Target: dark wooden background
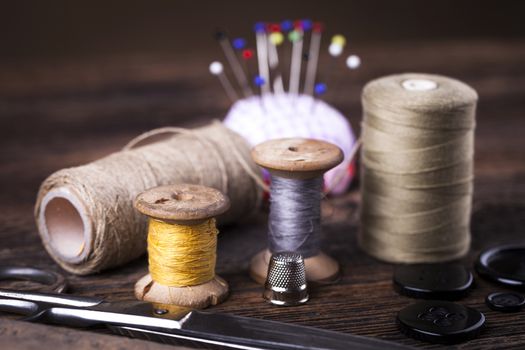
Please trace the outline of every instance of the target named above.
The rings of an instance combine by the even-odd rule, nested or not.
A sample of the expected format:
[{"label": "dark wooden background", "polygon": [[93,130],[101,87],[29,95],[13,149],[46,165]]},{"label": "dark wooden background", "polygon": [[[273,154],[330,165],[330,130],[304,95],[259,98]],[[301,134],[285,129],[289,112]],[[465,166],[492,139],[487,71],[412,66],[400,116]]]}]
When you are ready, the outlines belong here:
[{"label": "dark wooden background", "polygon": [[[208,34],[217,24],[246,35],[258,12],[236,2],[223,6],[209,4],[207,11],[185,2],[165,2],[128,6],[112,1],[106,5],[81,2],[73,5],[66,1],[49,2],[21,1],[9,4],[1,14],[0,105],[0,264],[31,265],[59,270],[41,246],[35,227],[32,212],[37,189],[42,180],[55,170],[88,162],[117,150],[138,133],[160,126],[173,125],[191,127],[225,115],[229,104],[217,81],[208,75],[207,65],[221,53]],[[329,91],[325,98],[344,113],[358,132],[361,113],[359,97],[362,86],[371,79],[387,74],[412,71],[444,74],[463,80],[475,88],[480,96],[476,137],[476,177],[472,226],[473,243],[471,252],[464,262],[469,268],[481,249],[495,244],[524,241],[525,209],[525,37],[517,1],[505,1],[489,6],[470,1],[456,2],[431,2],[424,6],[412,1],[396,2],[396,6],[375,2],[356,1],[337,12],[337,2],[322,4],[307,1],[297,9],[298,15],[319,13],[331,29],[354,35],[353,49],[364,61],[361,71],[342,73],[339,91]],[[394,321],[396,312],[414,301],[393,292],[391,285],[392,266],[376,261],[356,248],[357,214],[360,198],[358,189],[355,185],[346,195],[323,202],[325,250],[338,259],[343,267],[343,279],[339,284],[311,290],[311,302],[304,306],[284,309],[266,305],[261,298],[261,287],[248,279],[247,270],[249,258],[265,245],[266,212],[262,212],[242,225],[224,228],[220,235],[218,273],[230,282],[231,294],[227,302],[213,309],[236,314],[289,322],[384,339],[422,347],[440,348],[406,338],[397,331]],[[0,343],[3,348],[37,349],[42,347],[90,349],[101,348],[165,348],[160,345],[96,333],[19,322],[0,316]],[[488,292],[505,289],[476,278],[476,288],[462,303],[477,308],[487,315],[487,329],[479,338],[457,346],[462,349],[525,348],[525,313],[503,314],[489,310],[482,301]],[[146,259],[142,258],[121,268],[86,277],[69,276],[72,294],[103,296],[113,301],[132,298],[133,283],[147,271]],[[197,18],[202,20],[194,32],[179,32]],[[327,57],[323,56],[321,73],[329,77]],[[261,17],[272,20],[271,1]],[[283,4],[284,13],[292,13],[296,5]]]}]

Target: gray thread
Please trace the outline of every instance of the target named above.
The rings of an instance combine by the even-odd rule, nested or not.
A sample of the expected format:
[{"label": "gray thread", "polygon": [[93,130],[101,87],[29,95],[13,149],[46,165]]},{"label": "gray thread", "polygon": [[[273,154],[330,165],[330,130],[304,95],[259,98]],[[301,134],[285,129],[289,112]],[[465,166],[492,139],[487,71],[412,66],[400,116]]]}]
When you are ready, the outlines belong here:
[{"label": "gray thread", "polygon": [[274,176],[271,177],[271,184],[269,226],[268,236],[269,248],[272,253],[290,251],[302,254],[305,258],[313,256],[317,254],[319,247],[321,212],[320,204],[323,181],[323,177],[318,177],[311,179],[290,179]]}]

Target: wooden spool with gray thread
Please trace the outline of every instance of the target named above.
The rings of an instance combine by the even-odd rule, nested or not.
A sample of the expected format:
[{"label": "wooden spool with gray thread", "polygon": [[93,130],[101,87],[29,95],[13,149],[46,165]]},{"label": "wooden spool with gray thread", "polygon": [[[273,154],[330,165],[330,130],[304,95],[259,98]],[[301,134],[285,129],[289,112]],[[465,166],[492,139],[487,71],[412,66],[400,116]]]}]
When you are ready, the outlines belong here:
[{"label": "wooden spool with gray thread", "polygon": [[[266,169],[274,176],[290,179],[309,179],[320,177],[327,171],[341,163],[344,157],[343,152],[336,146],[330,143],[317,140],[298,138],[288,138],[268,141],[256,146],[252,151],[252,157],[257,164]],[[307,280],[311,282],[324,283],[331,283],[339,279],[339,265],[335,260],[321,251],[314,256],[306,257],[305,262]],[[266,248],[251,259],[250,274],[253,279],[259,283],[265,283],[269,261],[272,253]]]}]

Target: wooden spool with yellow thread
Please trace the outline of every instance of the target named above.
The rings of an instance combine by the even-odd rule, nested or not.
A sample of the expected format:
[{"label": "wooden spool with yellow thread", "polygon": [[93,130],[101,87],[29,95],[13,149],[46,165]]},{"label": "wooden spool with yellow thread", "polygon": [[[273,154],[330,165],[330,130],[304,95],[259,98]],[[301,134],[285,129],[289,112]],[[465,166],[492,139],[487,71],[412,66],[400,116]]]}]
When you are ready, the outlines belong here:
[{"label": "wooden spool with yellow thread", "polygon": [[138,299],[161,304],[177,305],[194,308],[203,308],[221,303],[228,296],[228,284],[220,277],[215,274],[216,248],[218,231],[215,225],[215,217],[227,211],[230,205],[229,199],[219,191],[205,186],[184,184],[178,184],[153,188],[138,195],[134,204],[136,209],[149,217],[148,243],[149,269],[150,273],[139,280],[135,286],[135,294]]}]

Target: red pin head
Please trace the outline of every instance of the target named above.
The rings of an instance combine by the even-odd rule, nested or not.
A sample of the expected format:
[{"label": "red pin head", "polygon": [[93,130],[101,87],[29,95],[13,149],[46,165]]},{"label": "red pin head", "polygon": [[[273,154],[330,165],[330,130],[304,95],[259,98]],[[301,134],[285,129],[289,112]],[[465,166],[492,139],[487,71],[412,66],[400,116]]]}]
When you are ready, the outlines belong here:
[{"label": "red pin head", "polygon": [[249,49],[246,49],[242,51],[242,55],[243,59],[247,60],[252,58],[254,55],[254,54],[253,50]]},{"label": "red pin head", "polygon": [[281,31],[281,27],[280,24],[276,23],[269,23],[267,27],[267,31],[271,33],[275,32],[279,32]]},{"label": "red pin head", "polygon": [[314,22],[312,28],[313,31],[316,32],[320,33],[321,32],[324,30],[324,26],[322,22]]}]

